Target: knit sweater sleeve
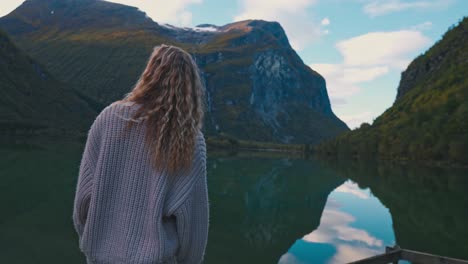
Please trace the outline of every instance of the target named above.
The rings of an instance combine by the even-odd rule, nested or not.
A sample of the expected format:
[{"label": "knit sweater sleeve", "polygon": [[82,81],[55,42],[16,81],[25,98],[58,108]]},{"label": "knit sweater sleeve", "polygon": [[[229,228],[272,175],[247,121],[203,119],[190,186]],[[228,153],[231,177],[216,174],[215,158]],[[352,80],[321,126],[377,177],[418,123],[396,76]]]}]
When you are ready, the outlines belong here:
[{"label": "knit sweater sleeve", "polygon": [[201,150],[198,154],[198,159],[195,159],[195,165],[192,171],[196,180],[186,200],[176,209],[174,214],[176,217],[178,238],[180,246],[177,257],[178,263],[201,263],[203,260],[208,238],[209,212],[206,167],[206,147],[203,140]]},{"label": "knit sweater sleeve", "polygon": [[80,238],[82,236],[88,212],[89,205],[91,200],[91,196],[93,184],[93,176],[98,158],[100,141],[100,123],[103,117],[102,112],[96,119],[88,132],[88,135],[84,150],[80,164],[77,184],[76,188],[72,218],[75,229]]}]

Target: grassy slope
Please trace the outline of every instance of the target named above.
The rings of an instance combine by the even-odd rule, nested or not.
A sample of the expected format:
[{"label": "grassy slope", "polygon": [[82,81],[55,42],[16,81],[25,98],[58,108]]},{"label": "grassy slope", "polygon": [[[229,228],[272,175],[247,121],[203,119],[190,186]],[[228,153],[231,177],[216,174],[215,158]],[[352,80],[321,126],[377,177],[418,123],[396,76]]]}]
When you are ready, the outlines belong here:
[{"label": "grassy slope", "polygon": [[458,25],[450,30],[429,50],[411,63],[403,76],[413,75],[411,80],[401,80],[412,82],[412,87],[406,91],[401,91],[401,95],[391,108],[374,121],[374,125],[363,124],[359,129],[347,133],[330,142],[323,144],[317,148],[320,153],[330,155],[365,157],[377,156],[383,158],[440,161],[468,164],[468,81],[466,73],[468,72],[468,19],[464,18]]},{"label": "grassy slope", "polygon": [[26,55],[13,44],[5,33],[0,31],[0,90],[1,94],[0,99],[0,130],[17,130],[47,128],[83,129],[83,126],[91,121],[95,113],[88,105],[85,101],[81,99],[71,91],[66,89],[38,64]]},{"label": "grassy slope", "polygon": [[[208,113],[205,125],[206,133],[213,136],[220,132],[248,140],[278,141],[271,128],[254,112],[249,103],[251,80],[245,77],[250,73],[245,71],[253,61],[254,54],[260,50],[273,49],[281,49],[277,36],[263,32],[262,37],[255,42],[243,41],[249,34],[245,27],[225,34],[220,34],[198,45],[187,43],[181,40],[177,40],[165,33],[163,28],[148,19],[134,8],[120,5],[90,1],[90,6],[78,5],[74,9],[66,8],[63,12],[58,9],[61,1],[47,0],[33,0],[23,4],[22,12],[14,12],[0,21],[15,37],[16,42],[35,58],[42,63],[60,80],[68,84],[81,93],[105,105],[120,98],[132,88],[142,70],[153,47],[162,43],[178,45],[193,53],[196,57],[216,58],[219,52],[223,54],[222,63],[215,60],[204,63],[202,69],[207,79],[214,111]],[[288,129],[298,135],[298,140],[311,143],[315,143],[327,137],[339,134],[346,129],[345,125],[336,118],[332,118],[312,109],[298,105],[287,107],[291,113],[287,116],[278,118],[284,123],[288,123]],[[307,68],[308,74],[319,76],[296,58],[297,54],[292,51],[283,53],[290,61],[298,70],[302,67]],[[41,16],[35,10],[39,4],[43,10],[55,10],[54,15]],[[42,23],[48,25],[37,30],[36,26]],[[222,131],[217,131],[216,126],[222,127]],[[232,100],[236,104],[226,104]],[[277,133],[287,134],[283,130]]]}]

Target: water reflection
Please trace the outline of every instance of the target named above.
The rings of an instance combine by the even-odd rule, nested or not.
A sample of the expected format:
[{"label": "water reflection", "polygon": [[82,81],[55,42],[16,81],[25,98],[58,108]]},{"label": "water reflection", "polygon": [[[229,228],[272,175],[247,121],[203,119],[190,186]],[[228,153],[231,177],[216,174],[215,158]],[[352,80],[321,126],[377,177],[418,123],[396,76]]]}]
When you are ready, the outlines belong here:
[{"label": "water reflection", "polygon": [[[208,178],[211,212],[209,239],[205,263],[340,263],[382,252],[384,246],[396,243],[406,248],[454,257],[468,259],[468,194],[468,174],[466,170],[446,169],[426,169],[421,167],[380,165],[375,163],[342,163],[322,164],[315,161],[297,160],[281,158],[241,157],[220,157],[210,156],[208,162]],[[72,142],[49,142],[39,147],[20,148],[16,146],[0,147],[0,215],[0,263],[66,263],[75,264],[84,263],[73,228],[71,214],[74,191],[83,144]]]},{"label": "water reflection", "polygon": [[[351,181],[347,181],[331,193],[321,217],[320,224],[317,229],[298,240],[280,260],[279,263],[292,263],[296,264],[303,263],[346,263],[382,253],[386,245],[392,245],[395,241],[392,228],[391,216],[386,208],[382,206],[379,200],[371,194],[369,189],[360,189],[357,184]],[[369,218],[370,211],[372,218]],[[329,247],[329,250],[322,250]],[[372,225],[368,224],[372,221]]]},{"label": "water reflection", "polygon": [[83,144],[70,142],[59,144],[55,142],[42,142],[44,146],[0,146],[0,210],[1,214],[0,223],[0,263],[18,264],[31,263],[66,263],[73,264],[85,263],[78,249],[78,240],[73,229],[71,216],[74,191],[78,166]]},{"label": "water reflection", "polygon": [[[325,170],[315,162],[284,159],[242,158],[222,158],[210,157],[208,164],[208,178],[211,212],[210,233],[205,263],[275,263],[297,238],[317,227],[329,193],[345,181],[329,170]],[[0,208],[2,215],[0,222],[0,263],[14,264],[19,263],[85,263],[79,250],[77,238],[73,229],[71,213],[79,161],[82,153],[83,143],[67,142],[44,142],[41,147],[25,148],[16,146],[0,147],[0,175],[2,179],[0,186]]]},{"label": "water reflection", "polygon": [[212,212],[209,242],[206,259],[206,263],[276,263],[281,256],[297,238],[317,227],[329,193],[345,181],[332,172],[311,161],[282,159],[240,158],[218,158],[212,157],[208,163],[209,173],[210,195]]},{"label": "water reflection", "polygon": [[468,259],[468,230],[467,226],[468,220],[468,196],[465,192],[468,188],[468,169],[433,168],[413,165],[399,166],[399,165],[368,163],[334,163],[333,168],[343,177],[349,178],[359,183],[362,188],[370,188],[374,194],[391,213],[396,242],[400,247],[441,255],[459,258]]}]

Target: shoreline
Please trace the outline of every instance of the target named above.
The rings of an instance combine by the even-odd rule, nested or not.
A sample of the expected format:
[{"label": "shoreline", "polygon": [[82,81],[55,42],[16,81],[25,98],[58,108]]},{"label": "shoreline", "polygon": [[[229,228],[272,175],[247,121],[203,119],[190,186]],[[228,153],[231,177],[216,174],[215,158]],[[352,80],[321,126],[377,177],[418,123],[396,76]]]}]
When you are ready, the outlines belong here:
[{"label": "shoreline", "polygon": [[[286,144],[269,142],[238,140],[222,138],[205,137],[208,150],[212,152],[231,156],[241,154],[253,154],[261,156],[267,156],[282,157],[286,158],[291,157],[307,159],[312,158],[325,161],[339,161],[366,162],[383,162],[388,164],[409,165],[415,165],[436,168],[468,169],[468,164],[462,164],[449,161],[439,160],[440,161],[428,160],[398,159],[379,157],[370,159],[355,157],[338,157],[335,155],[324,155],[319,152],[315,151],[313,146],[305,144]],[[57,139],[57,135],[0,135],[0,146],[8,148],[13,147],[30,147],[34,148],[41,147],[47,142],[61,140],[65,141],[82,142],[86,142],[86,134],[63,133]]]}]

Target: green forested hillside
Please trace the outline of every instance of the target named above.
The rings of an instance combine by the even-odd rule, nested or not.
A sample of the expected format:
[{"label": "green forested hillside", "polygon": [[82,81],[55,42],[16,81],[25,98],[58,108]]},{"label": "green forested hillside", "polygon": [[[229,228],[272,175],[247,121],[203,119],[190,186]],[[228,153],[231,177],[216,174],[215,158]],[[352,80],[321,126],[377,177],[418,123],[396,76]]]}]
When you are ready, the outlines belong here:
[{"label": "green forested hillside", "polygon": [[40,65],[34,61],[15,46],[4,32],[0,31],[0,133],[5,132],[13,132],[15,133],[26,130],[30,132],[39,130],[62,129],[85,129],[85,125],[90,123],[96,112],[83,100],[70,90],[65,89],[62,84],[57,81]]},{"label": "green forested hillside", "polygon": [[163,43],[177,45],[192,53],[201,69],[207,89],[207,113],[205,121],[205,131],[208,136],[283,143],[303,143],[314,144],[348,130],[347,126],[333,114],[323,77],[305,65],[290,45],[287,36],[279,23],[264,21],[243,21],[222,26],[202,25],[194,29],[176,27],[156,23],[136,8],[104,1],[92,0],[29,0],[5,17],[0,18],[0,24],[20,47],[42,64],[56,77],[75,90],[104,105],[119,99],[133,88],[154,46]]},{"label": "green forested hillside", "polygon": [[424,54],[415,59],[402,74],[397,98],[393,106],[375,120],[372,125],[364,124],[358,129],[344,134],[333,140],[317,147],[318,152],[323,155],[331,155],[361,157],[378,157],[382,158],[439,161],[468,164],[468,18],[464,18],[458,25],[453,27],[432,47]]}]

